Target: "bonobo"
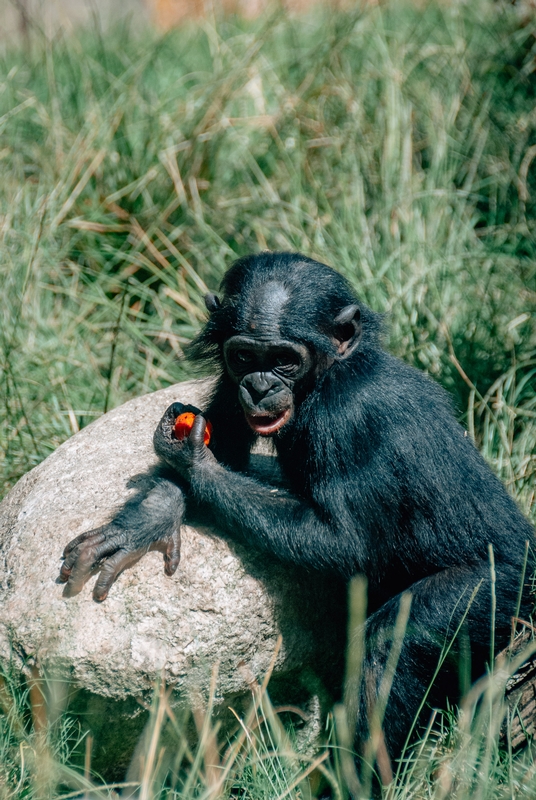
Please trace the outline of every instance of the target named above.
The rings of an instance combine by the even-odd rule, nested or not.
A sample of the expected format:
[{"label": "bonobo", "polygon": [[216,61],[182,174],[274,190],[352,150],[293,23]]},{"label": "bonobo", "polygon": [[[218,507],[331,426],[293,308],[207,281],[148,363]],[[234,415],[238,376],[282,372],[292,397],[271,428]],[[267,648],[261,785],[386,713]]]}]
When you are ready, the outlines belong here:
[{"label": "bonobo", "polygon": [[[77,592],[94,569],[101,568],[93,596],[102,601],[119,573],[151,548],[163,551],[167,575],[176,571],[180,554],[180,524],[186,511],[208,509],[231,538],[312,571],[329,571],[348,578],[360,572],[368,579],[369,615],[366,625],[366,649],[357,736],[361,742],[367,734],[367,711],[378,689],[389,652],[402,591],[412,594],[410,617],[384,721],[386,744],[391,755],[397,756],[434,673],[442,648],[463,620],[461,653],[471,651],[473,675],[483,674],[489,655],[492,619],[489,545],[493,550],[496,573],[495,645],[499,649],[507,642],[516,608],[527,543],[534,531],[453,416],[447,396],[430,378],[385,352],[380,345],[380,317],[357,299],[346,280],[332,269],[297,253],[266,253],[237,260],[221,283],[221,296],[207,295],[208,322],[191,346],[191,356],[214,365],[219,378],[204,413],[196,416],[190,435],[181,442],[172,433],[176,414],[193,409],[175,404],[168,409],[155,432],[154,447],[167,469],[145,497],[129,502],[108,526],[78,536],[66,547],[61,575],[68,594]],[[273,487],[247,474],[249,454],[257,436],[271,437],[287,489],[274,493]],[[432,702],[456,701],[459,684],[455,645],[430,694]],[[531,595],[523,591],[521,614],[531,614]],[[209,447],[203,441],[207,418],[214,426]]]}]

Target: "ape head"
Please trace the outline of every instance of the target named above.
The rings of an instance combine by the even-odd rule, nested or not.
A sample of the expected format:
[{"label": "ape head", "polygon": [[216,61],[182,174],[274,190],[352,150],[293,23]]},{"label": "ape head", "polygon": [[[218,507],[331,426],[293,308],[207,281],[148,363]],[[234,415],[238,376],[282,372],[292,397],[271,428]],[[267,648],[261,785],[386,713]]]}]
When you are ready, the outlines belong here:
[{"label": "ape head", "polygon": [[211,318],[189,350],[195,359],[215,361],[237,388],[238,398],[250,428],[258,435],[273,436],[292,420],[300,403],[313,388],[317,388],[322,375],[336,364],[349,361],[376,340],[377,318],[368,308],[360,306],[345,279],[329,267],[299,254],[265,253],[238,259],[226,274],[220,287],[221,298],[209,293],[204,299]]}]

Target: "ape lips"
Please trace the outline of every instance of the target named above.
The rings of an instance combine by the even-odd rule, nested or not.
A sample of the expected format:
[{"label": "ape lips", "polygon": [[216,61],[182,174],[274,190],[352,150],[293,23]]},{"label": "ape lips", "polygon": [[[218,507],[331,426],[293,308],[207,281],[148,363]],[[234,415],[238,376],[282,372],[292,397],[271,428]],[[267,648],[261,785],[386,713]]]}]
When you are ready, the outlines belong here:
[{"label": "ape lips", "polygon": [[[191,412],[184,412],[176,418],[173,430],[176,438],[181,441],[188,436],[193,426],[196,415]],[[207,419],[206,428],[204,434],[204,444],[208,447],[213,429],[211,424]]]},{"label": "ape lips", "polygon": [[246,420],[251,429],[255,432],[260,435],[268,436],[280,430],[287,422],[291,415],[291,409],[287,409],[276,415],[262,415],[246,414]]}]

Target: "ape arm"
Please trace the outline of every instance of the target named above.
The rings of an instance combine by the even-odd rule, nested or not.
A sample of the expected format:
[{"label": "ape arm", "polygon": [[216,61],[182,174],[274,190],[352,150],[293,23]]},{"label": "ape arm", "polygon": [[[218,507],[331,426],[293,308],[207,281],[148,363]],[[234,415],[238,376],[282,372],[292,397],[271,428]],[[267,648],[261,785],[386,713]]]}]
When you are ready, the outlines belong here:
[{"label": "ape arm", "polygon": [[204,508],[211,511],[219,525],[235,539],[274,554],[284,560],[310,568],[336,571],[347,577],[364,569],[366,553],[365,542],[349,532],[321,517],[321,511],[281,489],[263,484],[253,478],[230,470],[221,465],[202,441],[206,424],[202,415],[197,416],[189,438],[179,442],[172,435],[174,412],[172,406],[164,416],[155,434],[154,442],[156,453],[189,483],[189,495]]},{"label": "ape arm", "polygon": [[[165,574],[173,575],[180,562],[180,527],[184,517],[186,502],[186,483],[169,475],[170,469],[157,468],[148,486],[142,488],[119,509],[108,523],[96,529],[84,532],[68,543],[63,554],[64,559],[57,582],[65,584],[64,596],[70,597],[79,593],[88,579],[99,570],[100,574],[93,589],[94,600],[102,602],[120,573],[134,564],[149,550],[158,550],[164,554]],[[243,415],[239,416],[236,409],[224,400],[218,387],[208,409],[209,418],[214,420],[215,434],[212,447],[222,461],[234,469],[246,469],[253,433],[243,424]],[[200,413],[194,406],[175,403],[166,412],[167,434],[171,439],[175,417],[186,411]]]},{"label": "ape arm", "polygon": [[165,573],[170,576],[176,571],[180,560],[180,527],[185,507],[185,502],[182,490],[162,473],[156,477],[151,486],[140,490],[121,507],[110,522],[97,529],[84,532],[67,544],[63,554],[64,561],[57,582],[65,583],[64,596],[69,597],[78,594],[89,577],[99,568],[100,573],[93,590],[94,599],[100,603],[106,598],[110,588],[120,573],[134,564],[149,550],[158,550],[164,554]]},{"label": "ape arm", "polygon": [[254,479],[228,470],[218,464],[206,465],[192,472],[190,487],[192,496],[200,503],[211,508],[219,524],[236,539],[276,555],[284,560],[310,568],[337,571],[348,577],[361,570],[363,561],[357,554],[358,544],[353,538],[351,551],[345,546],[348,540],[347,534],[322,520],[313,507],[294,497],[283,489],[263,485]]}]

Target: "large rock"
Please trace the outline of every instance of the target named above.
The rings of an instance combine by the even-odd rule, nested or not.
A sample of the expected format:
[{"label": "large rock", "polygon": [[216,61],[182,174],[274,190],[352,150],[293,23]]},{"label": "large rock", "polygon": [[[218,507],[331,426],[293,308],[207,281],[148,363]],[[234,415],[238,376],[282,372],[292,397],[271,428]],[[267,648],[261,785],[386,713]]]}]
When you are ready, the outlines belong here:
[{"label": "large rock", "polygon": [[248,552],[208,530],[184,529],[180,567],[173,579],[164,576],[162,556],[152,552],[120,576],[103,605],[94,603],[91,596],[92,579],[78,596],[67,600],[56,582],[63,547],[75,535],[105,523],[156,462],[152,444],[153,432],[166,407],[175,399],[202,406],[208,383],[194,380],[131,401],[103,416],[66,442],[44,462],[21,479],[0,506],[0,658],[22,664],[31,663],[67,678],[93,695],[111,698],[144,697],[159,677],[175,687],[177,702],[190,702],[193,695],[206,692],[212,665],[219,661],[217,697],[220,701],[248,691],[248,673],[261,678],[269,666],[279,633],[284,641],[273,674],[286,701],[296,701],[298,677],[304,669],[331,674],[342,650],[339,624],[344,603],[338,586],[326,586],[317,576],[304,574],[255,553]]}]

